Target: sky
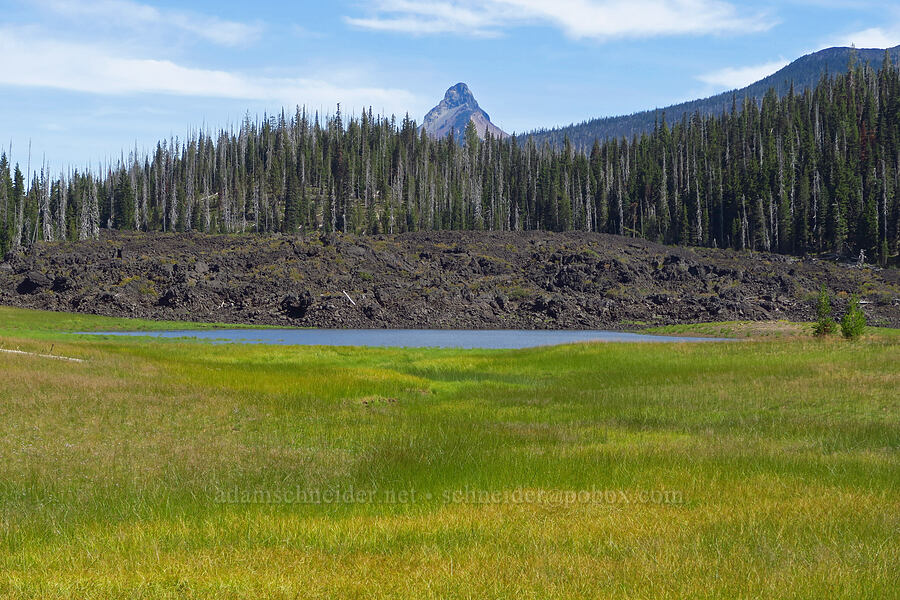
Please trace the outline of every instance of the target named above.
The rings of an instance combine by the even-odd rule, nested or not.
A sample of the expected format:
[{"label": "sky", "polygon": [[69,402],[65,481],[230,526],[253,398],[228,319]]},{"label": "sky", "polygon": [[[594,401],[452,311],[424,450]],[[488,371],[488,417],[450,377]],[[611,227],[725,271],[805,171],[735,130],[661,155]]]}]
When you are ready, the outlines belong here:
[{"label": "sky", "polygon": [[495,123],[508,132],[522,132],[661,107],[741,87],[760,79],[805,54],[831,46],[886,47],[900,45],[900,1],[832,0],[340,0],[280,2],[261,0],[0,0],[0,147],[25,167],[31,146],[31,166],[46,164],[52,169],[97,167],[132,152],[152,149],[160,139],[187,138],[193,131],[235,127],[248,115],[254,118],[303,105],[314,111],[333,113],[338,102],[346,114],[370,107],[376,112],[421,119],[452,84],[465,81]]}]

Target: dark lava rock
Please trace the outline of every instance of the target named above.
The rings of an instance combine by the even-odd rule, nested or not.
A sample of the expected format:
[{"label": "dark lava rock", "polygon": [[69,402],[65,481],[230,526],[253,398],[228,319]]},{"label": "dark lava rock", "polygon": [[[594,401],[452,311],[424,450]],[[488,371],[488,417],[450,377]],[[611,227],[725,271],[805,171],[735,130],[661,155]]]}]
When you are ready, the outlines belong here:
[{"label": "dark lava rock", "polygon": [[305,291],[300,294],[289,294],[281,301],[281,308],[289,318],[296,319],[301,319],[305,317],[310,307],[313,305],[314,301],[309,291]]},{"label": "dark lava rock", "polygon": [[375,304],[368,304],[363,307],[363,312],[369,320],[379,320],[383,318],[384,312],[379,305]]},{"label": "dark lava rock", "polygon": [[20,294],[33,294],[43,289],[51,287],[53,280],[46,275],[38,271],[29,271],[17,288],[17,292]]},{"label": "dark lava rock", "polygon": [[555,286],[562,288],[569,288],[575,290],[582,290],[584,287],[584,279],[582,273],[571,267],[565,267],[557,273],[555,280]]},{"label": "dark lava rock", "polygon": [[537,312],[541,312],[553,319],[558,319],[562,313],[564,306],[563,302],[559,298],[555,297],[541,296],[536,299],[532,304],[532,309]]},{"label": "dark lava rock", "polygon": [[59,276],[54,279],[52,285],[52,290],[57,293],[69,291],[75,288],[75,283],[70,278],[63,276]]},{"label": "dark lava rock", "polygon": [[[461,328],[622,328],[635,321],[669,324],[701,321],[774,318],[807,321],[813,318],[814,298],[823,283],[833,294],[865,290],[866,310],[871,323],[900,327],[900,304],[896,300],[900,269],[850,269],[821,257],[802,259],[767,254],[697,248],[682,249],[605,234],[567,233],[428,232],[360,237],[343,234],[310,237],[292,236],[111,233],[104,230],[99,241],[38,245],[34,251],[6,257],[0,264],[0,297],[4,303],[27,308],[67,310],[117,316],[273,325],[305,325],[322,327]],[[358,304],[354,307],[340,295],[346,289]],[[128,260],[113,259],[124,245]],[[840,314],[846,302],[836,300],[835,311]]]},{"label": "dark lava rock", "polygon": [[707,272],[706,268],[701,265],[692,265],[688,270],[691,275],[696,278],[705,281],[707,278]]},{"label": "dark lava rock", "polygon": [[179,294],[174,288],[170,288],[158,299],[157,304],[162,307],[169,307],[171,308],[177,306],[179,303]]},{"label": "dark lava rock", "polygon": [[502,293],[499,293],[495,296],[494,301],[500,310],[506,310],[508,307],[508,299],[506,295]]},{"label": "dark lava rock", "polygon": [[151,268],[149,273],[155,277],[167,279],[173,277],[175,270],[175,265],[168,263],[155,263]]},{"label": "dark lava rock", "polygon": [[797,291],[797,286],[793,278],[785,275],[780,275],[779,280],[780,288],[783,293],[789,294],[793,294]]}]

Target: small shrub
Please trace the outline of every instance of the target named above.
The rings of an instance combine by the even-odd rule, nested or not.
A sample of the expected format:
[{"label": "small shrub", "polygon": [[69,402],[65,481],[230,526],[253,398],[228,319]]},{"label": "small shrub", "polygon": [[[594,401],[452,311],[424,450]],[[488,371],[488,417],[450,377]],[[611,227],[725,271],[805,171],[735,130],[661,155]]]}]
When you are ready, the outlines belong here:
[{"label": "small shrub", "polygon": [[824,285],[823,285],[819,294],[816,307],[817,319],[814,329],[814,334],[818,337],[823,337],[835,333],[837,329],[837,325],[832,317],[832,310],[829,296]]},{"label": "small shrub", "polygon": [[507,295],[508,299],[515,301],[522,301],[528,299],[531,295],[528,290],[520,286],[513,286],[504,289]]},{"label": "small shrub", "polygon": [[841,329],[845,338],[850,339],[857,339],[863,334],[867,325],[865,316],[859,306],[859,299],[855,294],[851,299],[848,311],[841,322]]}]

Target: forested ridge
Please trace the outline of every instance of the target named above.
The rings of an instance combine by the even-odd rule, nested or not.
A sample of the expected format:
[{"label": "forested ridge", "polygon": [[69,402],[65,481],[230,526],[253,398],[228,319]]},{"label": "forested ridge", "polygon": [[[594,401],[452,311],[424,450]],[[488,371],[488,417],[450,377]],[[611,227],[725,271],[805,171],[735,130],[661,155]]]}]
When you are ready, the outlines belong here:
[{"label": "forested ridge", "polygon": [[400,121],[366,112],[358,117],[312,115],[303,110],[255,121],[248,118],[237,130],[193,134],[187,139],[161,142],[150,156],[135,153],[100,172],[78,171],[58,175],[39,168],[28,185],[19,165],[12,166],[7,155],[0,156],[0,250],[3,254],[42,241],[97,238],[101,228],[154,231],[397,233],[424,230],[582,230],[628,235],[672,244],[766,250],[789,254],[834,253],[884,261],[897,253],[900,240],[900,74],[887,54],[881,70],[856,64],[846,74],[824,79],[814,89],[779,97],[773,88],[760,103],[749,100],[719,117],[692,116],[669,127],[663,118],[650,135],[594,144],[591,153],[578,153],[568,141],[561,150],[518,138],[479,140],[470,125],[463,146],[451,139],[431,140],[408,117]]},{"label": "forested ridge", "polygon": [[[665,113],[670,122],[699,113],[703,117],[716,116],[728,111],[735,100],[752,99],[759,102],[772,87],[780,98],[788,94],[792,88],[798,93],[815,87],[826,73],[846,73],[851,64],[864,64],[881,65],[885,57],[885,50],[839,47],[822,50],[802,57],[769,76],[746,87],[739,89],[658,109],[638,112],[633,114],[593,119],[572,125],[534,131],[528,134],[540,144],[546,142],[562,148],[567,137],[576,149],[589,152],[596,139],[604,140],[639,135],[652,132],[661,112]],[[900,60],[900,45],[887,50],[895,64]]]}]

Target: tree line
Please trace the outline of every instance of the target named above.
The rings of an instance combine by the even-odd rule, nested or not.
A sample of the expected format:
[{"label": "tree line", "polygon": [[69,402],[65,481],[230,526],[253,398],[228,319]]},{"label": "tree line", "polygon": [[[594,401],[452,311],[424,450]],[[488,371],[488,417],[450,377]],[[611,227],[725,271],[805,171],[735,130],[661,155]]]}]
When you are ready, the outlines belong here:
[{"label": "tree line", "polygon": [[401,120],[374,115],[371,110],[345,120],[339,108],[330,116],[313,115],[303,109],[257,120],[246,118],[239,128],[160,142],[150,154],[134,152],[100,171],[84,170],[52,175],[45,167],[25,175],[5,154],[0,155],[0,252],[17,251],[41,241],[97,239],[101,229],[177,232],[240,233],[352,232],[358,234],[396,233],[424,230],[581,230],[640,237],[671,244],[771,251],[788,254],[831,253],[887,261],[900,245],[900,74],[887,54],[881,69],[854,63],[847,73],[823,79],[812,89],[779,97],[773,88],[760,102],[748,99],[718,117],[691,116],[670,125],[662,114],[651,134],[594,143],[591,152],[577,152],[567,139],[561,148],[537,145],[532,138],[479,139],[471,123],[463,143],[427,137],[408,116]]},{"label": "tree line", "polygon": [[[825,73],[845,73],[851,64],[862,64],[866,62],[881,64],[887,51],[895,64],[900,58],[900,46],[887,50],[847,48],[830,48],[802,57],[779,71],[738,91],[731,91],[670,106],[664,109],[670,121],[680,121],[686,114],[688,118],[697,113],[704,117],[721,114],[730,110],[735,94],[741,98],[749,97],[760,101],[773,86],[780,98],[788,94],[792,87],[800,93],[817,85]],[[656,109],[625,115],[593,119],[568,126],[539,130],[529,133],[540,144],[548,141],[551,145],[562,146],[567,137],[577,150],[589,153],[595,140],[627,137],[652,132],[660,111]]]}]

